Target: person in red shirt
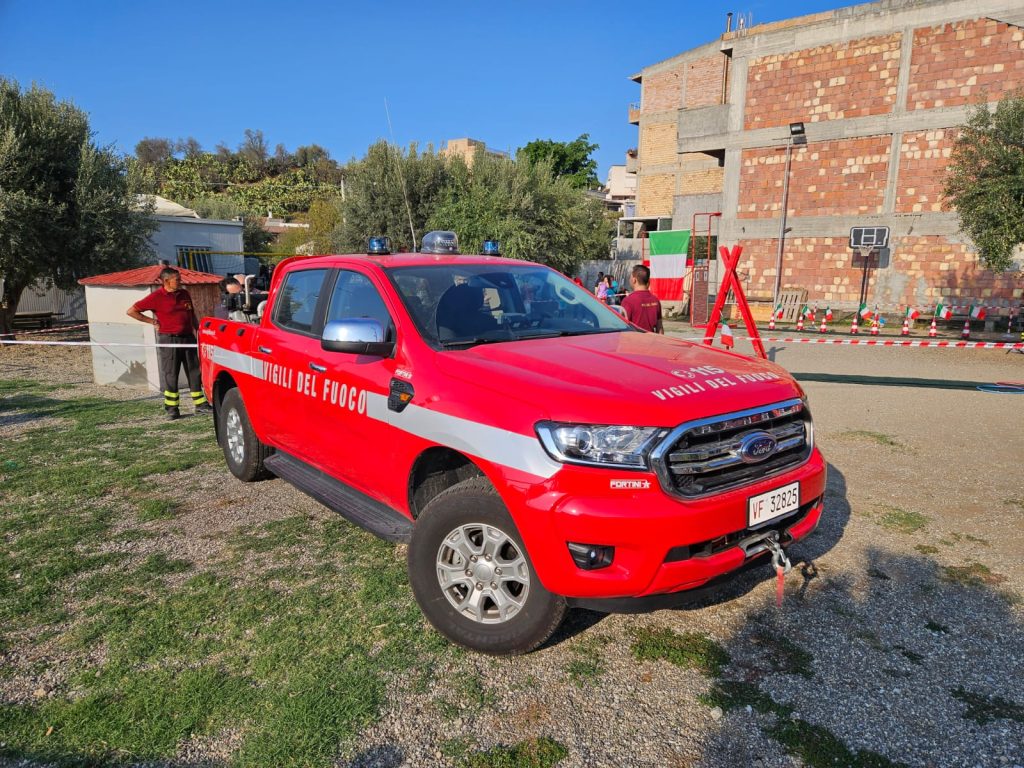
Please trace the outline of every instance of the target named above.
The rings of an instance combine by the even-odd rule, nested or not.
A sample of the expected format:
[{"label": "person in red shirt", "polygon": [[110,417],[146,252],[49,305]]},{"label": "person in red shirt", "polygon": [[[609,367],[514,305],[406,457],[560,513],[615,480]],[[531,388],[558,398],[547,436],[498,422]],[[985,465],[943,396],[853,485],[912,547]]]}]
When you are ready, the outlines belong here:
[{"label": "person in red shirt", "polygon": [[[180,345],[187,344],[191,347],[159,347],[158,351],[163,387],[165,411],[169,420],[180,419],[178,378],[180,368],[184,366],[196,413],[212,413],[212,408],[203,394],[195,334],[198,324],[190,294],[181,287],[180,273],[170,266],[160,271],[161,287],[132,306],[126,313],[134,319],[153,325],[157,330],[157,344]],[[143,315],[144,311],[152,311],[154,318]]]},{"label": "person in red shirt", "polygon": [[650,281],[650,269],[643,265],[635,265],[632,270],[630,277],[632,292],[623,299],[621,305],[627,320],[634,325],[645,331],[663,334],[662,311],[660,300],[648,289]]}]

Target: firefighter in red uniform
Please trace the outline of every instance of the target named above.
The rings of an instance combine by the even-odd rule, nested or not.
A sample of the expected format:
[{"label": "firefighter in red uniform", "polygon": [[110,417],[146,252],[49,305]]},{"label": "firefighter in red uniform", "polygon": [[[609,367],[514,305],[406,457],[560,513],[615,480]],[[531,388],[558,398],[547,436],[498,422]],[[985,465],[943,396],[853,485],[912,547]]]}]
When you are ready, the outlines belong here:
[{"label": "firefighter in red uniform", "polygon": [[[191,345],[187,347],[159,347],[158,352],[166,413],[169,420],[180,419],[178,378],[180,367],[184,366],[196,413],[212,413],[213,409],[204,396],[201,385],[201,374],[196,346],[197,342],[195,334],[198,324],[190,294],[182,288],[179,272],[171,267],[165,267],[160,273],[162,287],[132,306],[126,313],[132,318],[153,325],[157,330],[158,344]],[[150,310],[155,317],[151,318],[141,313]]]}]

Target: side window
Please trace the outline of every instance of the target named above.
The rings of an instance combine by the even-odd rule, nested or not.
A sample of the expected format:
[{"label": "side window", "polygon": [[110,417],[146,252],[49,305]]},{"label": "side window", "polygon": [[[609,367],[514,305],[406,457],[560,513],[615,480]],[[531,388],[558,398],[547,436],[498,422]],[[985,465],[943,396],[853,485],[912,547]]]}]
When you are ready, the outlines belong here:
[{"label": "side window", "polygon": [[369,318],[378,321],[384,330],[386,340],[394,340],[394,330],[389,312],[377,289],[367,277],[359,273],[343,270],[338,274],[327,315],[326,322],[355,318]]},{"label": "side window", "polygon": [[277,295],[274,320],[277,325],[283,328],[303,333],[312,333],[315,319],[315,312],[326,273],[324,269],[289,272]]}]

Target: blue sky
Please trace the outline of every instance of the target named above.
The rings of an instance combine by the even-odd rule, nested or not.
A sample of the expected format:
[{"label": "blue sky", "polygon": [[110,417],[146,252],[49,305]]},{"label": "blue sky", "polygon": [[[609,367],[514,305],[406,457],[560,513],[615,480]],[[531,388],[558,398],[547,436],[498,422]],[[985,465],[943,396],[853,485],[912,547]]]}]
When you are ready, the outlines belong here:
[{"label": "blue sky", "polygon": [[218,142],[237,147],[246,128],[261,129],[271,147],[319,143],[340,161],[362,156],[371,142],[392,138],[385,111],[386,98],[396,143],[440,146],[448,138],[471,136],[497,149],[512,150],[536,138],[569,141],[586,132],[601,147],[595,154],[603,179],[610,164],[622,163],[625,150],[637,144],[637,128],[627,123],[627,104],[639,100],[640,88],[627,77],[645,67],[716,38],[723,31],[726,11],[750,13],[757,24],[847,5],[837,0],[750,1],[740,7],[721,2],[566,0],[500,2],[262,2],[166,2],[0,0],[0,74],[26,85],[35,81],[88,112],[98,141],[128,152],[145,136],[194,137],[210,151]]}]

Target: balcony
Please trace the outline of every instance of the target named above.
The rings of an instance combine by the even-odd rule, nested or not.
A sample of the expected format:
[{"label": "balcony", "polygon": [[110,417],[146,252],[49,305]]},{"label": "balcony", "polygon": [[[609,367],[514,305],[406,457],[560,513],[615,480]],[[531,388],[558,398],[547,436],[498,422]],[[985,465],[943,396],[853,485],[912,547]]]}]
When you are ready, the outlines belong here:
[{"label": "balcony", "polygon": [[631,103],[628,108],[628,122],[631,124],[638,125],[640,120],[640,111],[641,105],[638,103]]},{"label": "balcony", "polygon": [[639,167],[639,163],[638,156],[635,150],[627,151],[625,162],[625,171],[629,174],[637,174]]},{"label": "balcony", "polygon": [[678,152],[698,152],[721,148],[729,128],[730,104],[724,104],[713,106],[679,111],[678,134]]}]

